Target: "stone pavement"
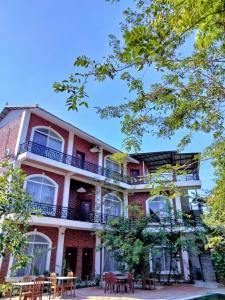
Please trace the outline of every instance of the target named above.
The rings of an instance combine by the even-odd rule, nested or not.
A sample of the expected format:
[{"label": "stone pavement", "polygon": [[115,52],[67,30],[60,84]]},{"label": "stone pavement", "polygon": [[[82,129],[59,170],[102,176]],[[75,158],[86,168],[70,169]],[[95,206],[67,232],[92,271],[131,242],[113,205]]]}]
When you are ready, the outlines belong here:
[{"label": "stone pavement", "polygon": [[171,286],[161,286],[154,290],[144,290],[136,289],[134,294],[114,294],[104,293],[103,289],[93,287],[91,288],[84,288],[76,290],[76,299],[83,300],[114,300],[118,299],[123,300],[136,300],[140,299],[161,300],[165,300],[180,299],[191,298],[197,296],[209,294],[214,293],[225,293],[225,288],[219,288],[215,289],[194,287],[196,286],[189,284],[175,284]]},{"label": "stone pavement", "polygon": [[[141,299],[156,300],[169,300],[178,299],[193,298],[197,296],[205,295],[215,293],[221,293],[225,294],[225,288],[213,288],[197,287],[191,284],[175,284],[171,286],[157,286],[157,290],[146,290],[136,289],[134,294],[114,294],[104,293],[103,289],[97,287],[83,288],[76,290],[76,296],[73,300],[118,300],[116,299],[125,300],[137,300]],[[68,296],[61,299],[65,300],[72,300],[73,298]],[[43,296],[41,300],[49,300],[48,296]],[[12,300],[18,300],[18,297],[13,297]],[[58,297],[57,300],[61,300]]]}]

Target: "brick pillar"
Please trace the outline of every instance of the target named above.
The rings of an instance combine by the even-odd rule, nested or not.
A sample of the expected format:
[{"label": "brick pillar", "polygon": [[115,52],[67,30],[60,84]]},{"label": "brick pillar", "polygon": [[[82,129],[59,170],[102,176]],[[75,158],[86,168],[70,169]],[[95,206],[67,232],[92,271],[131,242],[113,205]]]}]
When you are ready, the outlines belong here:
[{"label": "brick pillar", "polygon": [[77,257],[77,261],[76,272],[76,276],[79,278],[81,278],[82,272],[82,258],[83,248],[78,248]]}]

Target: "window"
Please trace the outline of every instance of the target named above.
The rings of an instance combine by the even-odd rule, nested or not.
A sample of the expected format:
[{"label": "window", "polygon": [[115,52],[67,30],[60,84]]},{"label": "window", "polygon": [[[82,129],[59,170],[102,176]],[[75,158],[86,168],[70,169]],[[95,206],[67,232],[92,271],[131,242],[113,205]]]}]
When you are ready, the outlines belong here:
[{"label": "window", "polygon": [[147,213],[150,217],[150,221],[153,222],[159,223],[162,222],[168,222],[170,217],[171,217],[171,207],[170,203],[168,199],[160,195],[153,198],[148,199],[146,203]]},{"label": "window", "polygon": [[119,271],[120,267],[119,269],[119,264],[116,260],[113,255],[113,251],[111,250],[107,250],[105,247],[104,249],[104,261],[103,272],[112,272]]},{"label": "window", "polygon": [[26,190],[32,197],[33,202],[43,203],[52,205],[56,204],[57,198],[56,200],[57,194],[57,187],[56,183],[51,180],[47,177],[42,175],[33,175],[29,177],[28,177],[25,183],[25,188]]},{"label": "window", "polygon": [[38,144],[52,149],[58,151],[63,151],[63,139],[51,129],[43,127],[37,127],[39,128],[35,128],[33,132],[33,136],[32,141]]},{"label": "window", "polygon": [[104,214],[110,215],[113,216],[120,216],[121,214],[121,201],[119,197],[118,197],[114,194],[108,194],[104,196],[103,199]]},{"label": "window", "polygon": [[[50,258],[51,252],[51,242],[48,237],[47,238],[44,234],[36,233],[38,232],[34,232],[30,234],[28,234],[28,243],[27,247],[25,251],[25,254],[31,257],[31,260],[28,265],[24,268],[14,271],[16,272],[10,275],[12,275],[17,277],[21,277],[27,275],[43,275],[44,271],[49,269]],[[12,259],[12,265],[16,263],[15,259]]]},{"label": "window", "polygon": [[174,273],[178,273],[179,271],[179,266],[178,261],[179,263],[179,258],[177,258],[175,254],[170,255],[169,250],[167,247],[157,247],[157,246],[152,249],[150,257],[150,270],[151,272],[162,273],[167,273],[170,271],[170,267],[171,257],[172,259],[171,272]]},{"label": "window", "polygon": [[110,170],[114,172],[121,173],[121,169],[119,164],[116,161],[112,160],[109,156],[105,158],[105,167]]}]

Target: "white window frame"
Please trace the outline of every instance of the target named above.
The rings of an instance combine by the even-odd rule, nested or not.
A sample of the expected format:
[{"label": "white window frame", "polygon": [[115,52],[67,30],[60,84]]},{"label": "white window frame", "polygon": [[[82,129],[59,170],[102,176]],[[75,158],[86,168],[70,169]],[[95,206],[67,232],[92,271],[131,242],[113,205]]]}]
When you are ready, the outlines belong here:
[{"label": "white window frame", "polygon": [[[50,268],[51,253],[52,243],[51,239],[48,236],[41,232],[37,231],[32,231],[25,234],[27,236],[34,235],[38,235],[42,237],[47,240],[48,244],[49,251],[47,253],[46,266],[45,270],[49,270]],[[9,263],[7,273],[7,278],[22,278],[20,277],[12,277],[11,274],[11,269],[13,264],[14,256],[12,255],[10,255]]]},{"label": "white window frame", "polygon": [[[173,218],[174,214],[173,204],[170,199],[165,196],[159,195],[156,196],[153,196],[147,199],[146,202],[146,214],[149,218],[150,217],[149,210],[149,202],[154,201],[155,198],[160,196],[164,198],[166,202],[167,200],[170,203],[171,207],[171,214]],[[149,223],[151,225],[158,225],[161,223],[157,222],[151,222],[151,219]],[[169,224],[168,222],[164,222],[163,224]],[[161,216],[159,216],[160,220],[161,222]],[[156,200],[155,202],[157,202]]]},{"label": "white window frame", "polygon": [[[57,205],[58,191],[59,186],[58,185],[54,180],[47,176],[43,174],[34,174],[27,176],[23,186],[24,190],[26,190],[27,182],[27,180],[28,182],[30,178],[32,182],[32,177],[41,177],[46,179],[50,181],[55,187],[55,191],[53,204],[51,205]],[[42,201],[41,203],[43,203]]]},{"label": "white window frame", "polygon": [[[153,269],[152,258],[152,254],[150,249],[149,256],[149,262],[150,272],[152,273],[156,272]],[[181,258],[179,255],[179,261],[175,261],[177,262],[177,273],[175,274],[181,274]],[[161,271],[160,274],[165,275],[169,274],[169,270],[163,270],[165,271]],[[155,248],[159,248],[159,249],[163,248],[164,249],[169,247],[163,246],[155,245],[157,246],[152,247]]]},{"label": "white window frame", "polygon": [[[42,133],[40,134],[45,134],[42,132],[37,130],[40,128],[41,129],[46,129],[50,131],[51,131],[58,136],[58,138],[52,137],[53,139],[55,138],[57,140],[62,142],[61,149],[59,152],[64,152],[64,146],[65,142],[64,139],[57,131],[50,127],[46,126],[35,126],[32,128],[31,137],[31,141],[34,142],[33,140],[34,136],[34,132],[36,131]],[[46,134],[47,135],[47,139],[48,139],[50,135]],[[47,148],[49,147],[47,146],[46,146]],[[57,151],[59,150],[54,150]]]},{"label": "white window frame", "polygon": [[[119,216],[118,217],[123,215],[123,210],[122,201],[120,197],[114,193],[108,193],[104,195],[103,198],[103,214],[106,215],[105,210],[105,198],[110,195],[116,196],[115,197],[119,200],[117,201],[111,199],[110,201],[115,202],[119,202],[120,204],[120,212],[121,212]],[[108,215],[111,216],[115,216],[113,215]]]},{"label": "white window frame", "polygon": [[[110,159],[111,155],[106,155],[104,158],[104,167],[107,169],[112,170],[110,171],[115,172],[121,174],[122,174],[121,169],[121,165],[119,164],[115,161],[111,159]],[[107,167],[106,163],[107,159],[108,159],[112,161],[114,163],[118,165],[118,172],[110,169],[110,168]]]}]

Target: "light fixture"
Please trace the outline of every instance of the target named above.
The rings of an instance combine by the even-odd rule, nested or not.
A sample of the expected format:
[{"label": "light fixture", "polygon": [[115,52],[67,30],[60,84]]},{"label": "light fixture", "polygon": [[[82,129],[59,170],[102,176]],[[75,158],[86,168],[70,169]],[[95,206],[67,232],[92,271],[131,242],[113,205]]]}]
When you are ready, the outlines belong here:
[{"label": "light fixture", "polygon": [[100,150],[98,145],[94,145],[93,147],[89,149],[90,152],[95,153],[100,152]]},{"label": "light fixture", "polygon": [[81,187],[75,191],[79,192],[77,193],[86,193],[87,191],[85,188]]}]

